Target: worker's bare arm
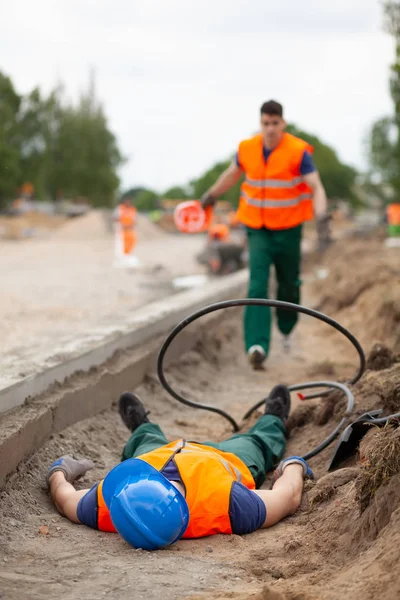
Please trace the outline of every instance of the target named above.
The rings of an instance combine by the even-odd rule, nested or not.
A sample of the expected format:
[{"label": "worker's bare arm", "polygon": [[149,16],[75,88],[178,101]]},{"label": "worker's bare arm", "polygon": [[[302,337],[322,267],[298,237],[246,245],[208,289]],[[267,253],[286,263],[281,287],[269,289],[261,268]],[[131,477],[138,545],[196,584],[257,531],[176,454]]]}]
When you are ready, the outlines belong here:
[{"label": "worker's bare arm", "polygon": [[216,198],[222,195],[238,182],[243,174],[243,170],[237,165],[235,159],[224,172],[220,176],[215,183],[209,190],[208,192],[212,197]]},{"label": "worker's bare arm", "polygon": [[291,464],[286,467],[282,476],[278,478],[274,485],[272,490],[256,490],[255,492],[263,501],[266,507],[266,519],[262,527],[266,528],[275,524],[287,516],[294,514],[300,505],[304,483],[303,478],[303,467],[298,464]]},{"label": "worker's bare arm", "polygon": [[80,522],[77,516],[77,509],[80,499],[89,491],[87,489],[76,491],[72,484],[66,481],[64,473],[61,471],[56,471],[49,479],[51,497],[56,507],[60,514],[66,517],[73,523],[80,523]]},{"label": "worker's bare arm", "polygon": [[326,193],[318,172],[314,170],[314,172],[308,174],[303,177],[304,181],[310,186],[313,192],[313,197],[314,213],[317,219],[323,215],[326,214],[328,206],[327,205],[327,198]]}]

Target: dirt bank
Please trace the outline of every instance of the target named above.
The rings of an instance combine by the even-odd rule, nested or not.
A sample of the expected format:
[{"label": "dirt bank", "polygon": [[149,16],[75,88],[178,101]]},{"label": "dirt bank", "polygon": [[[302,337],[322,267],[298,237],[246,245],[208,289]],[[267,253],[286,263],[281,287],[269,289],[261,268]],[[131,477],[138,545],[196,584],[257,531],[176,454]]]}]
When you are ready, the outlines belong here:
[{"label": "dirt bank", "polygon": [[[400,579],[397,571],[400,558],[400,531],[399,476],[395,465],[386,477],[368,470],[375,451],[386,452],[381,433],[364,448],[364,461],[360,467],[356,459],[349,461],[344,468],[327,476],[326,470],[332,451],[330,447],[310,462],[319,481],[308,486],[301,509],[294,515],[273,528],[245,536],[223,536],[180,542],[166,550],[155,553],[131,550],[117,535],[100,533],[68,523],[56,513],[48,498],[44,485],[45,468],[55,457],[65,453],[92,458],[97,466],[80,485],[86,488],[117,462],[127,433],[115,410],[72,427],[57,435],[16,474],[0,495],[0,591],[4,599],[84,598],[88,600],[109,597],[118,600],[127,598],[164,599],[184,598],[188,599],[221,598],[272,600],[340,600],[346,595],[355,600],[391,600],[400,596]],[[295,337],[296,348],[290,357],[283,355],[275,338],[266,372],[251,373],[242,352],[240,316],[235,312],[213,332],[205,332],[203,341],[177,365],[169,369],[169,380],[192,398],[215,403],[228,410],[238,419],[275,384],[281,381],[288,383],[324,378],[342,379],[355,371],[355,353],[337,333],[330,334],[327,326],[303,317]],[[161,424],[170,440],[182,436],[199,440],[210,438],[219,439],[230,434],[229,426],[220,418],[179,405],[161,390],[156,378],[151,375],[137,391],[151,410],[151,418]],[[356,400],[355,414],[374,407],[382,407],[388,412],[400,409],[400,365],[394,352],[375,349],[368,362],[370,368],[354,389]],[[287,454],[301,454],[323,439],[340,418],[343,401],[334,397],[304,405],[293,395],[293,409]],[[373,474],[379,484],[366,501],[360,502],[360,491]],[[398,435],[390,428],[386,436],[391,445],[398,443]],[[305,303],[312,303],[311,288],[309,284],[305,290]],[[380,314],[384,296],[375,304],[375,315]],[[38,533],[42,525],[48,526],[48,536]],[[369,331],[368,352],[375,340]],[[357,314],[353,326],[362,329]],[[335,298],[335,287],[330,287],[330,298]],[[342,307],[331,311],[339,318]],[[351,326],[351,313],[344,314]]]},{"label": "dirt bank", "polygon": [[312,287],[312,292],[318,299],[316,308],[338,319],[345,326],[350,326],[354,334],[358,336],[362,344],[366,346],[377,340],[388,345],[396,352],[400,352],[400,254],[398,248],[386,248],[382,241],[371,236],[369,239],[344,241],[330,248],[323,260],[322,266],[328,268],[328,277],[315,283]]}]

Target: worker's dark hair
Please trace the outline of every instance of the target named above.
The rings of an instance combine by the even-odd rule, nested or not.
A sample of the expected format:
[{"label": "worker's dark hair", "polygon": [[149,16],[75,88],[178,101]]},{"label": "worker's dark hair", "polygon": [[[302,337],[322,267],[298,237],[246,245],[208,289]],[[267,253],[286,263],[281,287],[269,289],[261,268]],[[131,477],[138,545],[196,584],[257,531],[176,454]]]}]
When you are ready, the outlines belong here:
[{"label": "worker's dark hair", "polygon": [[261,115],[263,114],[272,115],[276,115],[282,117],[283,117],[283,106],[279,103],[273,100],[269,100],[262,105],[260,111]]}]

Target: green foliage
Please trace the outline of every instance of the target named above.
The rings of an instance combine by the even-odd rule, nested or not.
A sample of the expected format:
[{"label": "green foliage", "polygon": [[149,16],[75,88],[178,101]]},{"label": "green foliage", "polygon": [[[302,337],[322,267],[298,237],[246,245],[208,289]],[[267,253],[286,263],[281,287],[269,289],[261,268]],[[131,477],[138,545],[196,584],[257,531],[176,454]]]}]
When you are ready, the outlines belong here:
[{"label": "green foliage", "polygon": [[[215,182],[218,178],[228,167],[232,160],[226,160],[228,161],[218,163],[205,172],[201,177],[190,182],[193,192],[193,198],[200,198]],[[234,206],[238,206],[239,198],[241,181],[240,181],[223,195],[219,198],[229,202]]]},{"label": "green foliage", "polygon": [[18,118],[21,102],[21,98],[16,92],[10,79],[0,72],[0,206],[5,203],[8,197],[13,197],[15,192],[16,184],[20,175],[19,148],[18,125]]},{"label": "green foliage", "polygon": [[121,194],[121,198],[123,199],[127,198],[131,199],[136,208],[141,211],[150,211],[157,210],[159,206],[160,195],[154,191],[144,187],[134,187],[125,191]]},{"label": "green foliage", "polygon": [[391,0],[383,2],[385,29],[395,40],[395,61],[391,67],[390,78],[390,91],[394,107],[394,114],[381,118],[373,124],[369,133],[368,149],[369,161],[374,173],[379,174],[383,182],[390,184],[396,195],[400,195],[400,75],[400,1]]},{"label": "green foliage", "polygon": [[125,190],[121,195],[121,199],[130,198],[134,202],[138,194],[144,191],[148,188],[140,187],[134,187],[127,190]]},{"label": "green foliage", "polygon": [[161,197],[164,199],[179,200],[186,200],[190,198],[190,194],[187,193],[189,192],[182,187],[178,186],[174,186],[163,193]]},{"label": "green foliage", "polygon": [[95,205],[102,206],[111,205],[119,184],[119,180],[116,171],[122,160],[115,138],[108,128],[102,108],[97,104],[93,90],[89,90],[81,99],[77,108],[71,106],[64,108],[59,118],[57,135],[54,141],[53,154],[56,160],[51,171],[49,185],[53,198],[60,187],[66,196],[87,196]]},{"label": "green foliage", "polygon": [[0,74],[0,203],[13,198],[18,187],[28,181],[34,185],[36,197],[54,199],[60,192],[65,197],[86,196],[95,206],[112,205],[119,183],[117,169],[123,161],[114,136],[109,130],[104,113],[96,98],[93,81],[76,106],[64,103],[62,87],[54,90],[48,97],[44,97],[39,89],[35,89],[25,97],[19,96],[15,91],[9,78]]},{"label": "green foliage", "polygon": [[353,188],[357,174],[356,170],[340,161],[335,150],[322,142],[319,138],[313,135],[299,129],[295,125],[291,124],[287,128],[288,132],[308,142],[314,147],[313,160],[318,170],[327,193],[328,198],[333,200],[337,199],[348,200],[352,204],[358,204],[358,199],[354,193]]},{"label": "green foliage", "polygon": [[136,198],[134,200],[134,204],[137,209],[141,211],[151,211],[157,209],[159,205],[159,195],[155,192],[149,189],[145,189],[137,194]]}]

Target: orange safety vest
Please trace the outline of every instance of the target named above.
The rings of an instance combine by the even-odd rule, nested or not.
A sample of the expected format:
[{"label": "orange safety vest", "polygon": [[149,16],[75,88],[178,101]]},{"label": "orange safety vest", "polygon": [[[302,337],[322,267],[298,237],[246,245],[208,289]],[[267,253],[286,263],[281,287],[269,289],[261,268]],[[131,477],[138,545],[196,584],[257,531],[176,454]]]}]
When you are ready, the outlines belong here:
[{"label": "orange safety vest", "polygon": [[135,221],[137,212],[135,207],[122,204],[118,206],[117,212],[117,216],[120,226],[120,234],[122,235],[123,251],[125,255],[130,254],[132,251],[136,243],[136,236],[134,230]]},{"label": "orange safety vest", "polygon": [[118,207],[118,211],[117,213],[119,222],[123,228],[133,228],[135,223],[136,217],[136,208],[132,206],[128,206],[121,203]]},{"label": "orange safety vest", "polygon": [[239,146],[238,156],[239,162],[245,173],[246,178],[241,187],[240,201],[237,216],[242,223],[252,228],[259,229],[263,227],[276,230],[291,228],[313,218],[312,191],[310,187],[304,183],[300,171],[300,166],[304,151],[313,152],[313,147],[306,142],[288,133],[284,133],[280,143],[265,162],[263,155],[263,138],[260,134],[241,142]]},{"label": "orange safety vest", "polygon": [[398,203],[394,203],[387,206],[387,210],[388,224],[397,226],[400,225],[400,204]]},{"label": "orange safety vest", "polygon": [[[247,467],[236,455],[196,443],[179,440],[137,457],[161,471],[173,457],[186,491],[186,499],[191,517],[183,538],[195,538],[207,536],[219,533],[228,534],[232,533],[229,512],[230,495],[232,486],[235,481],[240,482],[249,489],[254,490],[255,486],[253,477]],[[98,528],[103,531],[115,531],[106,505],[102,493],[102,481],[98,487]]]}]

